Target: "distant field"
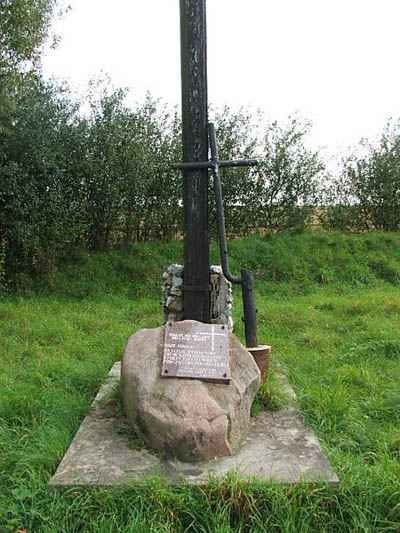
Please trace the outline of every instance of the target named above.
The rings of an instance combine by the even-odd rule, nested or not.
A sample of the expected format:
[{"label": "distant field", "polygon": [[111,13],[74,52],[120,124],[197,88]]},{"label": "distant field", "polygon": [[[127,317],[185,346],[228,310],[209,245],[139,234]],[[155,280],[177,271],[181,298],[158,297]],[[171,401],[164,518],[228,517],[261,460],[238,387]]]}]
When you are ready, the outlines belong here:
[{"label": "distant field", "polygon": [[[342,483],[338,487],[241,483],[233,475],[225,479],[212,479],[208,487],[170,488],[157,479],[123,489],[73,490],[50,494],[46,486],[73,437],[98,388],[114,361],[119,360],[128,335],[139,329],[161,324],[160,287],[162,269],[171,262],[182,262],[182,242],[137,245],[101,253],[79,253],[49,278],[27,282],[23,292],[2,294],[0,304],[0,533],[27,530],[31,532],[175,532],[186,531],[213,532],[400,532],[400,234],[379,234],[349,235],[338,233],[308,233],[298,235],[278,234],[266,239],[254,238],[234,241],[229,245],[232,271],[236,273],[242,265],[255,271],[260,342],[272,344],[272,365],[279,363],[291,380],[309,424],[313,427]],[[237,334],[243,339],[240,291],[235,289],[234,310]],[[212,263],[218,263],[217,245],[212,246]]]}]

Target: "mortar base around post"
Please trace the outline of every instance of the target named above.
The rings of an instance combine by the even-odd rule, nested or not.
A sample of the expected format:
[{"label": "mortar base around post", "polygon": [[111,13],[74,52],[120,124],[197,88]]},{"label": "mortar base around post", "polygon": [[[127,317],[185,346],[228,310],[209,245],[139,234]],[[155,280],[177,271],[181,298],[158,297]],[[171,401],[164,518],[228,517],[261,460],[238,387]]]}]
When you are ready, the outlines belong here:
[{"label": "mortar base around post", "polygon": [[267,345],[257,345],[259,346],[249,348],[249,347],[246,348],[250,353],[253,357],[260,371],[262,380],[266,381],[268,374],[269,369],[270,357],[271,346]]}]

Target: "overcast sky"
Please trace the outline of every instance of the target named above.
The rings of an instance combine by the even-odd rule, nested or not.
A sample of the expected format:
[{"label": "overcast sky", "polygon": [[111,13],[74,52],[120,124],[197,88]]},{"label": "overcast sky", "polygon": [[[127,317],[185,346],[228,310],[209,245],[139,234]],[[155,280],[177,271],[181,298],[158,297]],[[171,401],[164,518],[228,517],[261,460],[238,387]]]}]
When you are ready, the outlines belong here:
[{"label": "overcast sky", "polygon": [[[314,126],[310,142],[315,146],[327,146],[331,150],[357,143],[362,136],[371,138],[379,134],[389,116],[400,118],[400,0],[207,0],[209,101],[218,106],[228,104],[235,109],[243,105],[262,109],[268,118],[281,120],[296,111],[313,122]],[[68,79],[77,88],[84,89],[88,81],[102,70],[108,73],[116,86],[130,86],[136,99],[142,99],[147,90],[171,104],[180,104],[180,63],[179,0],[70,0],[71,10],[53,27],[62,39],[55,51],[48,52],[44,59],[44,74]]]}]

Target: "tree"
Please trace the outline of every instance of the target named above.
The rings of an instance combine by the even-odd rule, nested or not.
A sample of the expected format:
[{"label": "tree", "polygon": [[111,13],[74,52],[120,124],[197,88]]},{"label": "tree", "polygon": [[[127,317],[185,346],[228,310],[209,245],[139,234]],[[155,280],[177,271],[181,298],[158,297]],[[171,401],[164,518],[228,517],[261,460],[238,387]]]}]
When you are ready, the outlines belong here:
[{"label": "tree", "polygon": [[48,35],[50,24],[56,3],[56,0],[0,0],[0,38],[1,42],[0,55],[0,67],[2,76],[8,72],[22,71],[27,62],[35,62],[39,57],[41,46]]},{"label": "tree", "polygon": [[38,66],[42,46],[49,34],[50,25],[58,0],[0,0],[0,129],[0,133],[9,127],[18,92],[22,90],[25,77]]},{"label": "tree", "polygon": [[305,140],[312,125],[295,117],[290,117],[287,123],[283,125],[273,122],[262,126],[263,121],[261,116],[254,117],[241,110],[237,113],[233,113],[226,107],[222,113],[216,115],[218,142],[222,158],[257,158],[259,162],[258,166],[247,169],[226,170],[222,175],[223,192],[226,209],[227,231],[237,235],[263,230],[274,231],[304,227],[314,210],[319,186],[325,168],[318,152],[313,152],[306,147]]},{"label": "tree", "polygon": [[400,121],[393,124],[390,120],[386,125],[378,143],[372,143],[365,139],[360,142],[360,147],[343,161],[343,169],[341,174],[334,182],[329,189],[331,200],[326,210],[324,220],[325,226],[353,231],[374,229],[388,231],[398,231],[400,227]]},{"label": "tree", "polygon": [[91,113],[87,120],[88,134],[85,151],[86,170],[84,174],[84,185],[86,189],[88,223],[90,227],[89,239],[91,247],[99,249],[119,240],[127,243],[133,240],[166,239],[171,238],[176,231],[180,216],[181,176],[171,171],[170,164],[179,159],[176,153],[178,132],[176,116],[148,96],[143,104],[131,109],[124,104],[126,90],[110,90],[109,83],[100,80],[93,83],[90,99]]},{"label": "tree", "polygon": [[261,223],[266,229],[277,230],[299,228],[304,228],[315,208],[316,198],[319,183],[322,179],[325,166],[320,157],[318,152],[313,152],[306,147],[305,139],[311,127],[310,123],[304,122],[296,117],[289,117],[287,124],[282,126],[275,122],[268,125],[263,140],[263,150],[259,166],[253,170],[254,190],[254,197],[250,200],[259,205]]},{"label": "tree", "polygon": [[[251,114],[241,107],[236,113],[226,106],[221,110],[213,111],[219,155],[220,160],[248,159],[253,157],[257,150],[257,135],[256,118]],[[247,198],[253,188],[248,167],[239,167],[234,169],[221,168],[220,171],[225,223],[227,234],[238,236],[250,232],[254,227],[253,221],[249,215]],[[213,187],[210,182],[209,200],[210,204],[210,231],[214,238],[217,234],[215,204]]]},{"label": "tree", "polygon": [[3,267],[8,278],[18,272],[26,271],[43,273],[52,269],[57,258],[64,255],[78,243],[83,243],[87,231],[84,226],[82,181],[81,177],[82,129],[79,119],[76,115],[77,107],[72,104],[68,93],[61,87],[44,84],[41,79],[32,76],[17,100],[11,126],[0,138],[0,250],[4,262]]}]

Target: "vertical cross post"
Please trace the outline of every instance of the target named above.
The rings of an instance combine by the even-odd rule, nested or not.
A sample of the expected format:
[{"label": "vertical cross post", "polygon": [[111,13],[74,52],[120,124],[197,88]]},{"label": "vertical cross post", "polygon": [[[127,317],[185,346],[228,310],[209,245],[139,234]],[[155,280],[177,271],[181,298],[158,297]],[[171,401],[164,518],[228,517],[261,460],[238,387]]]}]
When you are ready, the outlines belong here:
[{"label": "vertical cross post", "polygon": [[[208,160],[207,102],[206,26],[206,0],[180,0],[181,36],[182,117],[183,139],[183,162],[203,162]],[[184,222],[185,229],[184,246],[184,318],[197,320],[206,323],[210,323],[209,298],[209,252],[208,229],[208,168],[194,168],[183,170]]]}]

